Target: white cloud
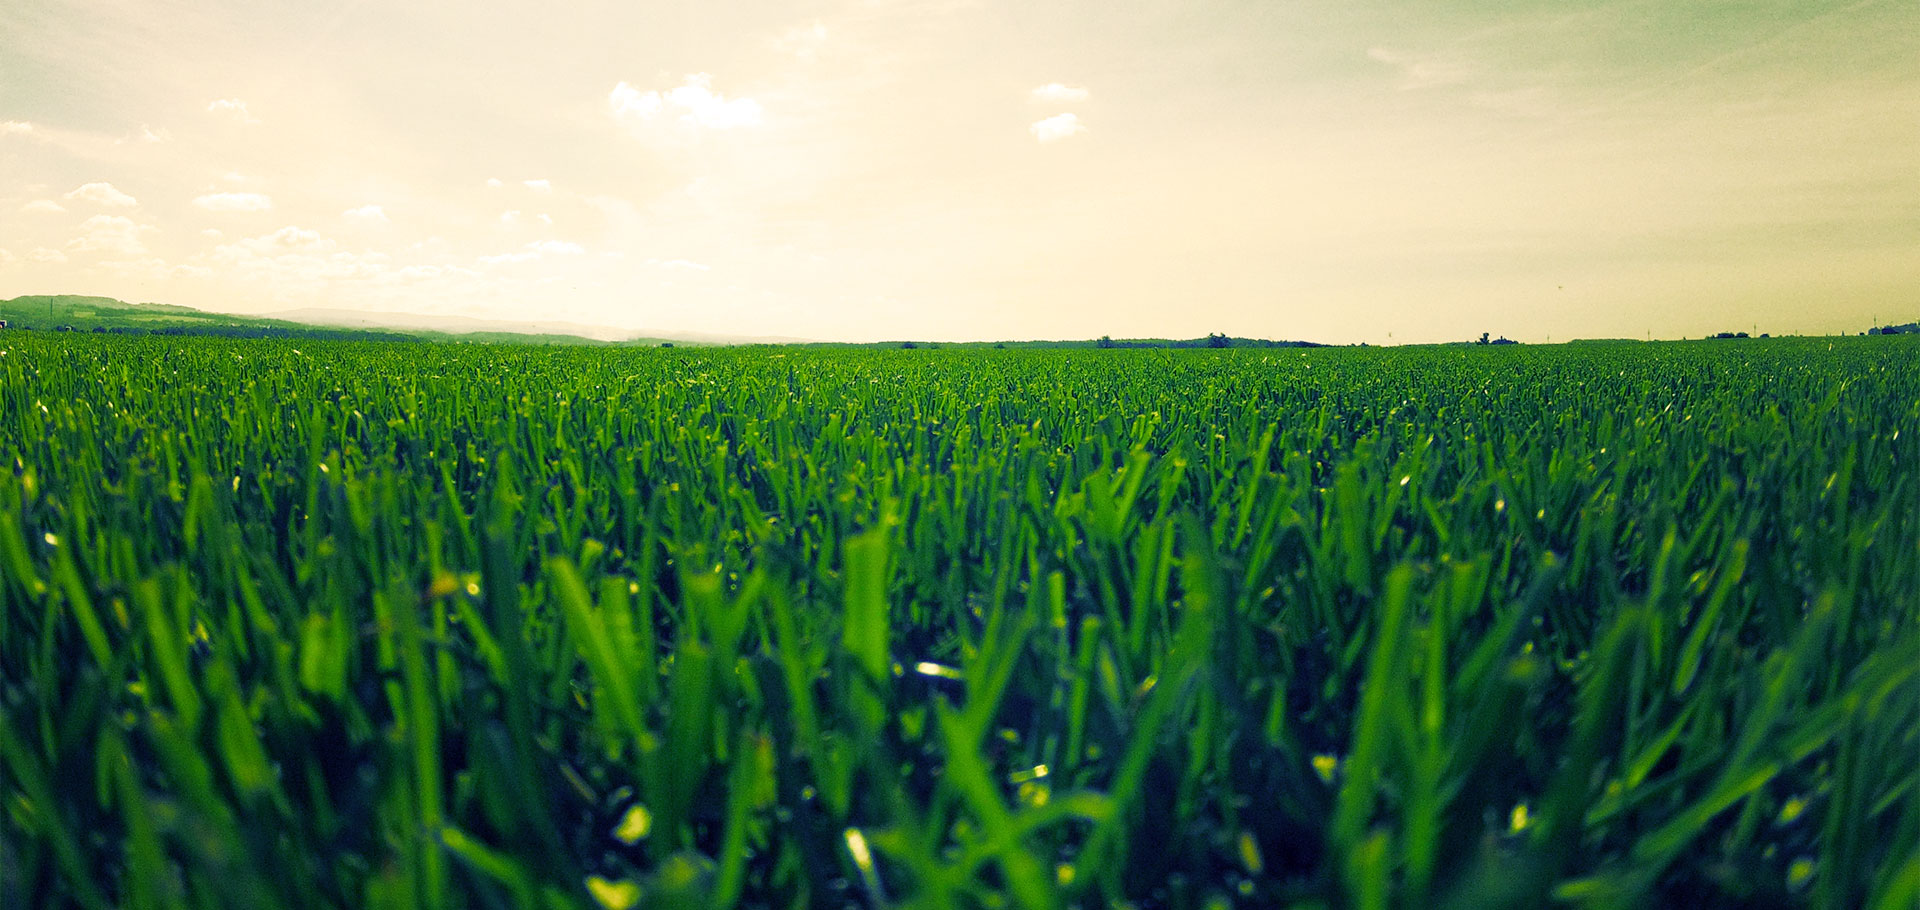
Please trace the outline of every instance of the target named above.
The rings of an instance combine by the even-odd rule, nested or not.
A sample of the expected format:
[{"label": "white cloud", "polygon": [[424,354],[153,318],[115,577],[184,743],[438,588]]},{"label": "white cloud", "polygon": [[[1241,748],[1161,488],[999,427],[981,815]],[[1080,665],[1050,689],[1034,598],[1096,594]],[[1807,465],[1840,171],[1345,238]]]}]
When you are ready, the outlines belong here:
[{"label": "white cloud", "polygon": [[616,117],[631,116],[650,121],[661,112],[664,102],[659,92],[650,90],[643,93],[625,81],[620,81],[609,94],[609,106]]},{"label": "white cloud", "polygon": [[1032,123],[1029,128],[1031,132],[1040,143],[1049,143],[1066,139],[1087,130],[1074,113],[1064,113]]},{"label": "white cloud", "polygon": [[206,109],[209,113],[221,114],[235,118],[244,123],[255,123],[260,122],[253,117],[248,109],[246,102],[235,98],[227,98],[213,101],[209,103]]},{"label": "white cloud", "polygon": [[217,240],[224,236],[223,232],[218,229],[212,228],[206,228],[199,233],[204,237]]},{"label": "white cloud", "polygon": [[1030,93],[1030,101],[1045,103],[1072,103],[1086,101],[1090,95],[1089,90],[1082,86],[1070,86],[1057,82],[1033,88]]},{"label": "white cloud", "polygon": [[22,205],[18,211],[24,213],[61,213],[66,210],[56,202],[46,199],[31,201]]},{"label": "white cloud", "polygon": [[664,92],[650,90],[643,92],[623,80],[609,94],[609,106],[616,119],[651,123],[667,113],[677,112],[677,121],[683,124],[713,129],[726,129],[755,126],[761,124],[763,112],[759,103],[750,98],[729,98],[712,90],[710,75],[703,73],[687,74],[682,85]]},{"label": "white cloud", "polygon": [[266,211],[272,208],[272,199],[264,194],[250,193],[221,192],[199,196],[194,200],[193,205],[208,211],[226,213],[249,213]]},{"label": "white cloud", "polygon": [[68,249],[83,252],[95,252],[129,256],[143,255],[146,251],[140,236],[141,232],[154,230],[151,226],[141,225],[124,216],[112,215],[95,215],[83,222],[80,227],[82,233],[67,244]]},{"label": "white cloud", "polygon": [[550,215],[542,213],[535,217],[545,225],[550,226],[554,223]]},{"label": "white cloud", "polygon": [[0,247],[0,265],[5,265],[16,261],[15,255],[6,249]]},{"label": "white cloud", "polygon": [[64,195],[66,199],[83,201],[109,207],[134,207],[138,204],[135,198],[119,190],[109,183],[103,182],[85,184]]},{"label": "white cloud", "polygon": [[504,186],[504,182],[497,178],[488,178],[484,185],[490,188],[499,188]]},{"label": "white cloud", "polygon": [[552,190],[552,185],[550,180],[546,179],[531,179],[522,181],[523,185],[538,192],[548,192]]},{"label": "white cloud", "polygon": [[389,219],[382,206],[377,204],[369,204],[346,210],[342,213],[343,217],[371,223],[388,223]]},{"label": "white cloud", "polygon": [[0,123],[0,135],[31,134],[35,128],[31,122],[8,120]]},{"label": "white cloud", "polygon": [[41,247],[29,252],[26,258],[31,261],[56,264],[65,262],[69,259],[64,253],[56,249]]},{"label": "white cloud", "polygon": [[509,210],[504,212],[499,216],[499,220],[504,224],[510,225],[519,223],[522,213],[518,210]]}]

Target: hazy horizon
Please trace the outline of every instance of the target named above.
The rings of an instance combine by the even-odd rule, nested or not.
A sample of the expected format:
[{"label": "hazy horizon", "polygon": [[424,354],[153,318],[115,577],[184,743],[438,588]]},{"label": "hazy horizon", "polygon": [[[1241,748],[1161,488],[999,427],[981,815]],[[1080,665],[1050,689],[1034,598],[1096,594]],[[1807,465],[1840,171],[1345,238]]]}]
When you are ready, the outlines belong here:
[{"label": "hazy horizon", "polygon": [[958,0],[522,10],[491,3],[324,9],[227,3],[184,5],[22,0],[0,34],[0,295],[88,294],[255,314],[311,307],[824,340],[1247,336],[1335,343],[1456,341],[1488,332],[1520,340],[1846,332],[1920,317],[1920,4],[1887,0],[1848,4],[1464,3],[1410,12],[1380,3],[1023,4]]}]

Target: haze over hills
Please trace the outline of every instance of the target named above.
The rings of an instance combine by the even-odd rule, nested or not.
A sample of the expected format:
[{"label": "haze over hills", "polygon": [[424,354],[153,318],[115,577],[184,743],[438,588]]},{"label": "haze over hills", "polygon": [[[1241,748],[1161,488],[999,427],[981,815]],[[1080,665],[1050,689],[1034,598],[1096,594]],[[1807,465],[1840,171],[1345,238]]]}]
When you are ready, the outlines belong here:
[{"label": "haze over hills", "polygon": [[211,312],[183,306],[154,303],[131,303],[107,297],[76,295],[28,295],[0,301],[0,318],[16,329],[95,331],[234,333],[251,331],[263,334],[279,334],[312,331],[312,326],[280,319]]},{"label": "haze over hills", "polygon": [[710,333],[651,333],[608,326],[559,321],[524,321],[486,320],[460,316],[397,312],[375,312],[322,308],[303,308],[267,314],[271,318],[311,325],[438,332],[459,335],[471,334],[564,335],[605,342],[671,341],[701,344],[804,343],[810,339],[782,337],[741,336]]},{"label": "haze over hills", "polygon": [[657,343],[665,341],[702,345],[803,342],[807,339],[724,335],[715,333],[650,333],[612,327],[563,322],[481,320],[468,317],[308,308],[254,316],[222,313],[175,305],[155,303],[131,303],[107,297],[72,295],[28,295],[0,301],[0,318],[18,328],[120,331],[289,334],[308,332],[323,334],[346,330],[374,335],[386,334],[471,340],[564,343]]},{"label": "haze over hills", "polygon": [[[18,329],[219,335],[233,337],[297,337],[577,345],[654,345],[666,343],[706,346],[770,344],[818,347],[1090,348],[1319,347],[1324,343],[1301,340],[1277,340],[1216,334],[1198,338],[1112,338],[985,340],[950,342],[900,340],[865,342],[829,342],[806,338],[694,332],[649,333],[638,330],[566,321],[488,320],[462,316],[403,312],[376,312],[327,308],[304,308],[259,315],[241,315],[159,303],[131,303],[108,297],[73,295],[28,295],[0,301],[0,320]],[[1878,326],[1859,334],[1920,334],[1920,323]],[[1503,337],[1497,340],[1484,336],[1477,342],[1466,338],[1449,344],[1511,344]],[[1575,339],[1573,343],[1638,342],[1637,338]],[[1703,337],[1722,339],[1745,337],[1745,333],[1725,332]]]},{"label": "haze over hills", "polygon": [[735,335],[705,332],[644,333],[637,330],[562,321],[488,320],[460,316],[399,312],[378,312],[325,308],[303,308],[255,316],[224,313],[161,303],[131,303],[108,297],[72,295],[28,295],[0,301],[0,319],[19,329],[218,335],[234,337],[298,337],[543,344],[684,344],[698,346],[785,344],[826,347],[1091,348],[1318,347],[1317,343],[1213,335],[1201,339],[1123,338],[939,342],[904,340],[869,342],[826,342],[799,337]]}]

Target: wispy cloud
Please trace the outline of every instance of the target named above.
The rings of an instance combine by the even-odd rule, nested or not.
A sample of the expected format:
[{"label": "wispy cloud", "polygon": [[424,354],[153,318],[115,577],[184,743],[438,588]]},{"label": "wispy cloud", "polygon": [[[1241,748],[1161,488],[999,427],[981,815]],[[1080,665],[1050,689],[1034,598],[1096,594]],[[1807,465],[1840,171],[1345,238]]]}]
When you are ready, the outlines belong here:
[{"label": "wispy cloud", "polygon": [[270,210],[273,206],[271,198],[265,194],[241,192],[223,192],[199,196],[192,202],[195,206],[208,211],[223,213],[255,213]]},{"label": "wispy cloud", "polygon": [[67,248],[81,252],[90,252],[129,256],[142,255],[147,251],[140,235],[153,230],[152,226],[142,225],[124,216],[112,215],[96,215],[89,218],[80,225],[81,233],[67,244]]},{"label": "wispy cloud", "polygon": [[8,120],[0,123],[0,136],[9,135],[27,135],[34,133],[34,126],[31,122]]},{"label": "wispy cloud", "polygon": [[544,179],[531,179],[522,181],[523,185],[538,192],[550,192],[553,188],[550,180]]},{"label": "wispy cloud", "polygon": [[206,110],[211,113],[230,117],[244,123],[259,123],[257,119],[252,116],[245,101],[235,98],[224,98],[212,101],[207,105]]},{"label": "wispy cloud", "polygon": [[216,249],[216,256],[223,256],[233,260],[247,259],[262,256],[274,256],[295,253],[312,255],[331,252],[335,247],[334,242],[317,231],[290,225],[259,236],[243,239]]},{"label": "wispy cloud", "polygon": [[1071,86],[1056,82],[1033,88],[1029,94],[1031,101],[1042,103],[1074,103],[1086,101],[1090,96],[1090,91],[1084,86]]},{"label": "wispy cloud", "polygon": [[618,83],[608,95],[608,105],[615,118],[630,123],[653,124],[669,114],[680,124],[720,130],[757,126],[764,120],[762,106],[752,98],[742,97],[730,98],[712,89],[712,76],[705,73],[688,74],[681,85],[663,92],[656,90],[642,91],[624,80]]},{"label": "wispy cloud", "polygon": [[218,246],[209,254],[196,258],[195,266],[204,269],[212,265],[217,273],[241,279],[266,282],[277,299],[298,298],[316,293],[340,281],[366,282],[379,280],[388,273],[391,257],[385,252],[341,250],[334,240],[315,230],[290,225],[268,233]]},{"label": "wispy cloud", "polygon": [[829,31],[823,24],[816,22],[808,26],[796,26],[785,31],[771,41],[773,46],[777,51],[789,54],[802,61],[811,61],[817,58],[828,39]]},{"label": "wispy cloud", "polygon": [[1398,88],[1404,90],[1416,90],[1463,83],[1472,75],[1472,68],[1459,60],[1436,54],[1418,54],[1377,46],[1367,50],[1368,58],[1398,72],[1401,78]]},{"label": "wispy cloud", "polygon": [[363,222],[384,224],[389,222],[389,218],[383,207],[377,204],[368,204],[347,210],[342,213],[343,217]]},{"label": "wispy cloud", "polygon": [[525,223],[528,218],[538,221],[542,224],[550,226],[554,223],[553,218],[547,213],[536,213],[531,216],[527,216],[520,210],[509,210],[502,213],[499,217],[500,223],[508,225],[519,225]]},{"label": "wispy cloud", "polygon": [[1077,115],[1072,113],[1063,113],[1034,122],[1030,125],[1029,130],[1040,144],[1051,143],[1070,138],[1086,131],[1085,125],[1081,123]]},{"label": "wispy cloud", "polygon": [[681,258],[663,260],[657,259],[645,259],[642,264],[653,267],[703,272],[710,271],[712,267],[706,264]]},{"label": "wispy cloud", "polygon": [[524,262],[548,256],[576,256],[585,254],[585,249],[577,243],[560,240],[544,240],[527,243],[520,251],[479,257],[480,262],[487,265],[493,265]]},{"label": "wispy cloud", "polygon": [[22,205],[19,212],[31,214],[38,213],[55,214],[64,212],[65,208],[52,200],[42,199],[31,201]]},{"label": "wispy cloud", "polygon": [[103,182],[85,184],[64,195],[66,199],[86,202],[107,207],[122,208],[130,208],[138,205],[136,198],[117,189],[111,183]]}]

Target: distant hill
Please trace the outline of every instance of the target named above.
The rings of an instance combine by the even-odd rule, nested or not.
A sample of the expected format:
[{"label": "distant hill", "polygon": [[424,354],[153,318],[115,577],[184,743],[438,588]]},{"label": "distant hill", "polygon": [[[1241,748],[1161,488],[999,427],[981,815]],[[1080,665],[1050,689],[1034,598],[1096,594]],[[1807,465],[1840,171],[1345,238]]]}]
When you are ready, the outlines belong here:
[{"label": "distant hill", "polygon": [[450,315],[374,312],[318,308],[304,308],[268,314],[273,318],[301,324],[347,328],[397,330],[417,334],[456,336],[548,336],[585,342],[638,342],[668,340],[642,337],[629,330],[564,322],[498,321]]},{"label": "distant hill", "polygon": [[488,343],[588,345],[645,345],[674,344],[702,346],[769,344],[832,348],[1005,349],[1094,349],[1308,348],[1325,346],[1315,342],[1233,337],[1220,334],[1190,339],[1113,339],[941,342],[906,341],[865,342],[822,342],[804,338],[703,333],[646,333],[613,327],[560,321],[488,320],[453,315],[305,308],[252,316],[213,312],[184,306],[154,303],[131,303],[107,297],[68,295],[36,295],[0,300],[0,317],[14,329],[126,333],[214,335],[232,337],[279,337]]},{"label": "distant hill", "polygon": [[16,329],[220,335],[238,337],[295,337],[551,344],[656,344],[667,342],[695,345],[799,342],[803,339],[685,333],[652,335],[611,327],[562,322],[496,321],[457,316],[370,312],[313,308],[250,316],[211,312],[183,306],[153,303],[130,303],[111,298],[70,295],[36,295],[0,301],[0,318]]},{"label": "distant hill", "polygon": [[706,333],[647,333],[607,326],[560,321],[486,320],[460,316],[396,312],[373,312],[316,308],[306,308],[268,314],[272,317],[306,324],[342,327],[401,330],[414,334],[451,337],[468,340],[489,340],[539,338],[568,339],[578,343],[613,343],[656,344],[664,342],[697,345],[770,344],[805,343],[807,339],[766,336],[743,336]]},{"label": "distant hill", "polygon": [[407,339],[411,336],[388,332],[356,331],[322,328],[287,320],[208,312],[188,307],[153,303],[129,303],[112,298],[74,295],[38,295],[0,301],[0,320],[5,320],[11,329],[56,331],[153,333],[158,334],[204,334],[243,337],[293,337]]}]

